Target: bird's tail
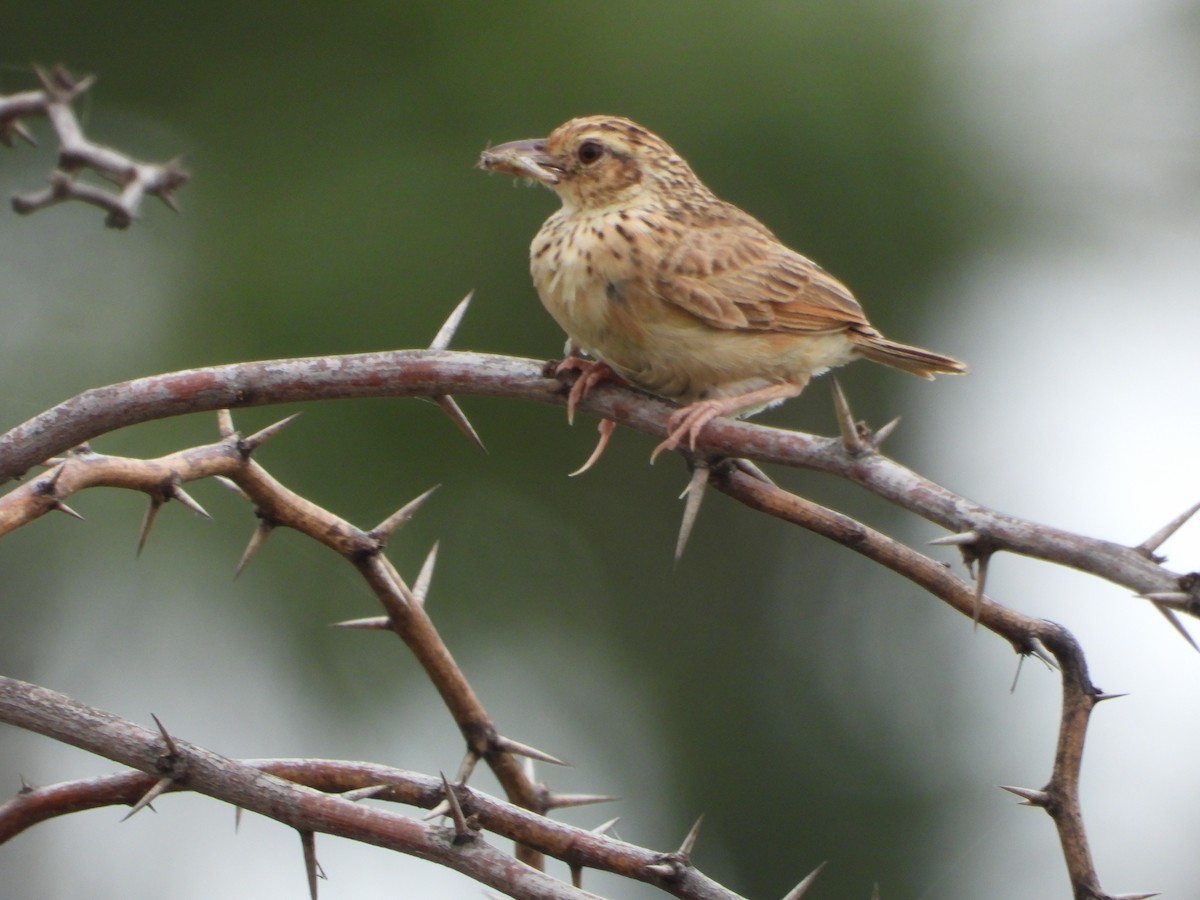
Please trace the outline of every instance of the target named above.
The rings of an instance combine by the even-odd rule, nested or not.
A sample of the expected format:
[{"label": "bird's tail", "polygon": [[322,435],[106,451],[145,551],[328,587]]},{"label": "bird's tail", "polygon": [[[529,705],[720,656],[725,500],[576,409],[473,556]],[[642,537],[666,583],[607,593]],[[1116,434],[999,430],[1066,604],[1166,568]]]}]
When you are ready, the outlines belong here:
[{"label": "bird's tail", "polygon": [[920,348],[894,342],[877,335],[864,336],[858,344],[858,352],[868,359],[924,377],[932,379],[936,374],[965,374],[968,370],[966,364],[953,358]]}]

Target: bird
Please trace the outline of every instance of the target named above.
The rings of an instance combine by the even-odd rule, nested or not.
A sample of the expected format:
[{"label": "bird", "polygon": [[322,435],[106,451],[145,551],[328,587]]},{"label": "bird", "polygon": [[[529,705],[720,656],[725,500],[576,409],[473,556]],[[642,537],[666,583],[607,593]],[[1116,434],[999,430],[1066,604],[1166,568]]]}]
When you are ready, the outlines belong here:
[{"label": "bird", "polygon": [[[626,117],[595,115],[570,119],[543,138],[502,143],[483,150],[477,167],[546,185],[562,202],[535,235],[530,248],[531,275],[542,304],[567,335],[567,357],[558,368],[581,370],[568,396],[568,416],[596,383],[613,377],[681,405],[667,419],[667,435],[650,457],[686,444],[692,451],[703,428],[717,416],[746,417],[802,393],[812,377],[861,357],[924,377],[966,373],[967,365],[952,357],[889,340],[870,324],[857,300],[842,282],[783,242],[761,222],[732,203],[719,199],[665,140]],[[613,426],[602,422],[600,443],[585,468],[597,459]]]}]

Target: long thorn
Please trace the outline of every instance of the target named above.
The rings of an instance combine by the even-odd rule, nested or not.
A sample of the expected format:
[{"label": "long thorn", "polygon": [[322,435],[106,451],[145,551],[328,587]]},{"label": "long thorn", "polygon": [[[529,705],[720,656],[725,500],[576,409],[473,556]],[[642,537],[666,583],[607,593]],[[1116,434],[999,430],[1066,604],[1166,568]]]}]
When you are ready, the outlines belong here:
[{"label": "long thorn", "polygon": [[260,519],[258,524],[239,561],[235,570],[235,577],[239,576],[246,567],[256,556],[275,527],[274,523],[267,519]]},{"label": "long thorn", "polygon": [[151,716],[158,728],[166,746],[167,754],[173,757],[178,755],[178,750],[171,736],[157,716],[152,713]]},{"label": "long thorn", "polygon": [[898,416],[881,427],[872,434],[870,440],[873,447],[878,450],[881,446],[896,429],[901,421],[901,417]]},{"label": "long thorn", "polygon": [[58,482],[61,478],[66,469],[65,463],[69,460],[69,456],[60,459],[54,464],[55,468],[51,471],[47,473],[47,477],[37,484],[40,493],[48,494],[56,491]]},{"label": "long thorn", "polygon": [[173,779],[168,776],[159,779],[134,805],[127,814],[124,815],[120,821],[124,822],[148,806],[159,796],[173,783]]},{"label": "long thorn", "polygon": [[52,509],[62,512],[72,517],[80,520],[84,520],[84,517],[68,505],[59,500],[55,500],[51,505]]},{"label": "long thorn", "polygon": [[418,601],[420,605],[424,605],[429,588],[437,558],[439,543],[435,541],[425,559],[412,588],[412,594]]},{"label": "long thorn", "polygon": [[614,802],[620,799],[617,795],[586,794],[550,794],[545,803],[547,810],[566,808],[609,802]]},{"label": "long thorn", "polygon": [[834,406],[844,449],[852,456],[861,455],[867,448],[860,435],[849,406],[848,401],[839,381],[835,378],[831,378]]},{"label": "long thorn", "polygon": [[1200,647],[1190,634],[1183,626],[1173,610],[1159,603],[1154,603],[1155,608],[1159,611],[1194,650],[1200,651]]},{"label": "long thorn", "polygon": [[422,818],[423,821],[430,821],[445,816],[449,813],[449,804],[444,798],[431,808]]},{"label": "long thorn", "polygon": [[162,504],[162,500],[155,496],[151,496],[149,505],[143,520],[136,549],[136,556],[140,557],[145,545],[159,510]]},{"label": "long thorn", "polygon": [[591,829],[592,833],[603,835],[607,834],[619,821],[621,817],[617,816]]},{"label": "long thorn", "polygon": [[13,133],[31,146],[36,147],[37,143],[36,139],[32,132],[27,128],[23,122],[19,121],[11,122],[10,127]]},{"label": "long thorn", "polygon": [[457,330],[463,319],[474,294],[474,290],[470,290],[466,295],[456,306],[440,328],[429,346],[430,350],[445,350],[450,344]]},{"label": "long thorn", "polygon": [[823,861],[813,870],[782,899],[785,900],[801,900],[815,881],[827,864],[827,861]]},{"label": "long thorn", "polygon": [[342,628],[354,630],[392,630],[392,620],[387,616],[376,616],[339,621],[335,623],[331,623],[330,627]]},{"label": "long thorn", "polygon": [[1140,544],[1133,549],[1146,557],[1153,557],[1155,551],[1200,510],[1200,501],[1169,522]]},{"label": "long thorn", "polygon": [[1015,694],[1016,690],[1026,657],[1023,655],[1018,655],[1016,667],[1013,680],[1010,686],[1010,694]]},{"label": "long thorn", "polygon": [[695,846],[704,818],[702,813],[697,819],[683,841],[680,847],[676,852],[677,856],[683,859],[688,860]]},{"label": "long thorn", "polygon": [[223,438],[229,437],[236,433],[236,429],[234,425],[232,415],[230,410],[226,408],[217,410],[217,422],[219,435]]},{"label": "long thorn", "polygon": [[441,485],[435,485],[403,506],[373,529],[370,533],[381,545],[385,544],[396,530],[411,519],[419,509]]},{"label": "long thorn", "polygon": [[248,494],[234,481],[226,476],[217,475],[213,476],[214,480],[227,489],[237,494],[243,498],[249,500]]},{"label": "long thorn", "polygon": [[1192,599],[1190,594],[1180,591],[1165,591],[1161,592],[1149,592],[1142,594],[1135,595],[1154,602],[1169,605],[1181,604]]},{"label": "long thorn", "polygon": [[296,420],[302,413],[297,412],[266,427],[243,439],[240,444],[243,453],[248,455],[254,452],[267,441],[274,437],[281,431]]},{"label": "long thorn", "polygon": [[567,762],[535,748],[502,736],[496,736],[492,742],[495,749],[525,757],[532,760],[537,760],[559,766],[570,766]]},{"label": "long thorn", "polygon": [[342,799],[354,802],[375,797],[389,789],[392,786],[388,784],[380,784],[347,791],[337,795]]},{"label": "long thorn", "polygon": [[733,465],[744,472],[768,485],[775,486],[776,483],[757,465],[748,459],[740,458],[733,459]]},{"label": "long thorn", "polygon": [[1022,798],[1021,805],[1040,807],[1046,807],[1050,801],[1050,797],[1048,793],[1043,790],[1004,785],[998,785],[999,788]]},{"label": "long thorn", "polygon": [[980,539],[979,533],[973,530],[957,533],[930,540],[928,543],[930,546],[953,545],[967,545],[975,543]]},{"label": "long thorn", "polygon": [[456,794],[444,773],[440,773],[445,793],[445,797],[454,826],[457,839],[465,839],[471,836],[471,832]]},{"label": "long thorn", "polygon": [[471,777],[480,758],[474,751],[468,750],[462,762],[456,775],[456,783],[465,785]]},{"label": "long thorn", "polygon": [[478,448],[486,453],[487,449],[477,431],[452,396],[448,395],[434,395],[433,399],[447,414],[464,435],[475,444]]},{"label": "long thorn", "polygon": [[977,628],[981,617],[984,601],[984,594],[991,554],[981,554],[977,560],[976,580],[975,588],[973,618],[973,627]]},{"label": "long thorn", "polygon": [[317,900],[318,894],[318,865],[315,848],[315,833],[310,830],[300,830],[299,833],[302,844],[302,848],[307,880],[311,900]]},{"label": "long thorn", "polygon": [[697,519],[701,504],[708,486],[710,470],[707,461],[697,459],[695,463],[689,483],[684,493],[686,501],[676,545],[674,558],[676,563],[681,559]]},{"label": "long thorn", "polygon": [[1054,657],[1040,642],[1035,639],[1030,645],[1029,653],[1041,661],[1049,670],[1054,671],[1058,670],[1059,666],[1057,661]]},{"label": "long thorn", "polygon": [[212,519],[211,515],[178,484],[171,484],[166,493],[171,497],[198,515],[207,519]]}]

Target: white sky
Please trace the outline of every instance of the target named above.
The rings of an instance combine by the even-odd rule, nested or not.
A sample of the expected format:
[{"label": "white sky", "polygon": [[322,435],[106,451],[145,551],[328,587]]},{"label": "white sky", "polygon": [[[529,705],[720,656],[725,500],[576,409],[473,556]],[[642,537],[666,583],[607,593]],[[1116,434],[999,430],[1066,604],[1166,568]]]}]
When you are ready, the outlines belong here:
[{"label": "white sky", "polygon": [[[932,438],[945,449],[937,479],[1005,512],[1134,545],[1200,498],[1198,387],[1200,383],[1200,222],[1198,148],[1200,133],[1200,48],[1182,19],[1195,5],[1163,0],[1061,0],[1037,2],[976,3],[967,41],[954,46],[956,60],[970,75],[959,87],[963,107],[1004,176],[1041,191],[1045,220],[1013,246],[988,248],[945,292],[946,342],[972,364],[970,387],[937,398],[937,414],[953,424]],[[997,556],[988,588],[995,599],[1067,625],[1083,644],[1096,685],[1132,696],[1101,706],[1094,715],[1083,771],[1084,813],[1103,886],[1112,893],[1159,890],[1167,896],[1194,896],[1197,873],[1193,839],[1200,827],[1200,783],[1194,764],[1200,745],[1196,706],[1200,659],[1151,608],[1119,589],[1027,561]],[[973,855],[958,884],[939,884],[930,896],[1045,896],[1046,866],[1062,868],[1044,815],[1030,810],[1030,825],[989,831],[987,840],[1003,842]],[[1039,788],[1048,773],[1054,746],[1031,739],[1032,729],[1014,739],[995,734],[996,718],[1012,699],[976,697],[980,740],[971,751],[982,769],[1011,774],[1009,782]],[[1200,522],[1193,522],[1162,548],[1178,573],[1200,569]],[[1023,771],[1040,773],[1020,782],[1013,753],[1028,756]],[[946,834],[961,838],[959,821]]]}]

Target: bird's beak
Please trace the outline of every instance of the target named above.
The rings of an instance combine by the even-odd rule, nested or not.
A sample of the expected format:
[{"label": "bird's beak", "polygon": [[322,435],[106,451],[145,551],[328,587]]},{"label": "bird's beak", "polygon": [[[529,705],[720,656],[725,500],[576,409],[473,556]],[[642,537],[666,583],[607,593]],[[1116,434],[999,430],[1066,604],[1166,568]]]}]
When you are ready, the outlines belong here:
[{"label": "bird's beak", "polygon": [[523,177],[532,178],[549,186],[558,184],[563,174],[563,170],[554,164],[553,160],[546,152],[546,143],[543,138],[510,142],[488,148],[481,155],[477,165],[480,169]]}]

